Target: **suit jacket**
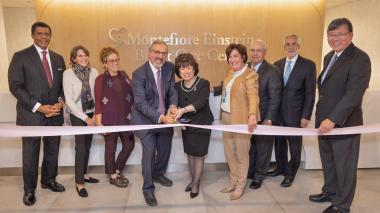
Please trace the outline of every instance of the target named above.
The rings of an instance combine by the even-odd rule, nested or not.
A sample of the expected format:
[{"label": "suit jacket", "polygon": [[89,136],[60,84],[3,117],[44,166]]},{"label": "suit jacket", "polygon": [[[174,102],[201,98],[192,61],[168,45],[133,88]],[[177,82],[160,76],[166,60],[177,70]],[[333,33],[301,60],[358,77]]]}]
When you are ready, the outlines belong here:
[{"label": "suit jacket", "polygon": [[[253,113],[257,116],[257,120],[259,120],[259,98],[258,89],[259,85],[258,78],[258,74],[251,69],[247,68],[240,76],[236,78],[231,88],[230,97],[230,110],[231,124],[248,124],[248,116]],[[230,70],[227,76],[223,82],[223,90],[222,97],[224,94],[225,87],[232,78],[234,71]]]},{"label": "suit jacket", "polygon": [[[309,119],[310,121],[315,101],[316,79],[316,67],[314,62],[308,59],[304,58],[299,55],[296,61],[288,80],[286,86],[283,86],[282,98],[279,111],[279,118],[280,122],[293,126],[299,126],[301,118]],[[275,62],[274,65],[278,67],[278,71],[279,71],[282,77],[282,83],[283,85],[284,69],[286,61],[286,57]]]},{"label": "suit jacket", "polygon": [[[278,71],[276,67],[264,60],[257,71],[257,73],[259,76],[259,96],[260,102],[259,106],[260,112],[260,117],[261,121],[267,120],[271,120],[272,122],[276,122],[278,110],[280,105],[282,92],[282,81]],[[252,62],[248,63],[248,67],[252,67]]]},{"label": "suit jacket", "polygon": [[[133,72],[132,79],[132,89],[135,102],[132,111],[131,124],[136,125],[146,125],[157,124],[159,120],[161,114],[158,110],[159,104],[159,100],[157,88],[153,72],[150,66],[149,61],[143,64],[143,65]],[[173,63],[169,62],[165,62],[161,69],[162,88],[162,92],[164,100],[165,106],[166,111],[170,105],[178,106],[178,96],[177,91],[175,87],[174,68]],[[150,130],[141,130],[135,132],[136,136],[141,138],[148,134]],[[171,127],[171,131],[173,131]]]},{"label": "suit jacket", "polygon": [[351,43],[341,54],[338,59],[328,72],[322,84],[321,81],[321,77],[324,73],[330,61],[334,54],[333,50],[324,57],[324,68],[318,78],[319,100],[316,107],[316,127],[319,127],[320,123],[327,118],[335,122],[336,127],[345,127],[362,125],[363,121],[361,105],[363,96],[367,88],[368,88],[371,74],[371,64],[369,56],[363,51],[355,46]]},{"label": "suit jacket", "polygon": [[53,74],[53,84],[50,89],[49,85],[42,62],[34,45],[29,47],[14,54],[9,66],[8,75],[8,80],[10,92],[16,97],[17,101],[16,109],[17,115],[16,124],[19,125],[31,126],[32,125],[36,126],[51,125],[62,125],[63,121],[62,111],[59,115],[50,118],[46,118],[45,115],[37,111],[33,114],[32,110],[38,101],[43,105],[48,104],[52,105],[58,102],[58,97],[64,98],[62,82],[63,71],[66,69],[63,57],[60,55],[50,50],[49,51],[51,65],[51,69]]}]

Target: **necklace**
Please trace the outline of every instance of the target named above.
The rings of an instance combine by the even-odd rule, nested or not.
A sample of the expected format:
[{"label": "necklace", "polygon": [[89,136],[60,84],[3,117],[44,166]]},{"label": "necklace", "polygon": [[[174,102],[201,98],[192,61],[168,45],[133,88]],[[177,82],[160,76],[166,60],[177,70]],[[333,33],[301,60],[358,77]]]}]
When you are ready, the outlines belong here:
[{"label": "necklace", "polygon": [[200,80],[201,79],[197,77],[197,79],[193,85],[190,89],[185,89],[184,83],[184,79],[182,82],[181,80],[181,89],[186,92],[191,92],[192,90],[196,91],[196,86],[199,82]]}]

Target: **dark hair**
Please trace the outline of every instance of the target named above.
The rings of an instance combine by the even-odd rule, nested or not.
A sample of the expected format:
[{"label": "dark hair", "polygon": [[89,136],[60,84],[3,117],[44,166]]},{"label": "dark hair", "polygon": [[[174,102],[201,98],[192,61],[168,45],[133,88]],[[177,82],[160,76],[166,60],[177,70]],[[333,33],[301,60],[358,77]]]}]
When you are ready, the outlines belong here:
[{"label": "dark hair", "polygon": [[88,56],[89,56],[89,52],[85,47],[81,45],[76,45],[78,46],[74,46],[71,51],[70,54],[70,64],[73,65],[77,63],[74,61],[76,58],[79,50],[81,50]]},{"label": "dark hair", "polygon": [[51,29],[49,25],[43,22],[39,21],[38,21],[34,23],[31,28],[31,34],[34,34],[36,30],[37,27],[48,28],[51,35],[52,33]]},{"label": "dark hair", "polygon": [[102,64],[105,64],[107,61],[107,57],[112,54],[116,54],[119,58],[119,54],[118,52],[115,48],[111,47],[105,47],[103,48],[102,48],[99,54],[99,57]]},{"label": "dark hair", "polygon": [[226,51],[227,62],[230,60],[228,59],[231,53],[234,49],[236,49],[242,57],[243,58],[243,62],[246,63],[247,61],[248,56],[247,54],[247,50],[245,46],[241,44],[238,44],[232,43],[227,47],[225,53]]},{"label": "dark hair", "polygon": [[197,74],[198,76],[199,70],[198,64],[192,54],[188,53],[182,53],[178,55],[175,60],[175,73],[180,79],[181,77],[179,73],[180,68],[184,68],[190,66],[192,66],[195,72],[194,73],[195,77]]},{"label": "dark hair", "polygon": [[330,22],[329,26],[328,24],[327,32],[334,30],[343,25],[346,25],[348,30],[350,31],[348,32],[353,32],[353,28],[352,24],[350,20],[346,18],[337,18]]}]

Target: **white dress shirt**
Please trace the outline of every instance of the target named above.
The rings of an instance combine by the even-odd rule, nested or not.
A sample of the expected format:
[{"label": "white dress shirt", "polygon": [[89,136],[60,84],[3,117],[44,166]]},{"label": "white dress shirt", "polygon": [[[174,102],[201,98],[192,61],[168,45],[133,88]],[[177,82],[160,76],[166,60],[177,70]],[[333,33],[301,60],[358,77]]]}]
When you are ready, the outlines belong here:
[{"label": "white dress shirt", "polygon": [[225,88],[223,93],[222,100],[221,109],[225,112],[231,113],[230,112],[230,102],[231,98],[230,97],[231,93],[231,89],[234,82],[236,78],[243,74],[246,70],[248,66],[246,64],[242,69],[233,73],[233,77],[227,84]]}]

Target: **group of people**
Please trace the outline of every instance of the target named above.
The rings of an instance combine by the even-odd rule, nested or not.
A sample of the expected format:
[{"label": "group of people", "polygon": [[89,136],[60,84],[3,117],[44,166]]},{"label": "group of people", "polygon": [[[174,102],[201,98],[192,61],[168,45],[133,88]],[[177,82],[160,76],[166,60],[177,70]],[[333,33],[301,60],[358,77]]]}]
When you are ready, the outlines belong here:
[{"label": "group of people", "polygon": [[[66,69],[63,57],[48,48],[51,36],[51,28],[44,22],[35,22],[31,29],[34,45],[14,54],[8,72],[10,92],[17,98],[17,125],[34,126],[59,126],[63,124],[62,108],[65,103],[69,109],[71,125],[76,126],[142,125],[167,124],[178,122],[205,125],[211,125],[214,119],[209,106],[210,82],[199,75],[200,67],[191,53],[183,53],[177,56],[174,64],[167,61],[168,45],[162,40],[153,41],[149,48],[147,61],[133,72],[132,78],[119,68],[119,51],[109,46],[100,51],[99,58],[103,66],[103,71],[100,75],[89,63],[89,51],[81,45],[74,47],[70,54],[71,69]],[[319,98],[316,108],[316,126],[322,134],[336,128],[359,125],[363,123],[361,107],[362,98],[369,83],[371,68],[369,56],[352,43],[353,31],[351,22],[345,18],[332,20],[327,30],[327,38],[332,51],[325,56],[323,70],[317,79],[315,63],[299,55],[300,38],[294,34],[284,37],[285,57],[272,64],[265,60],[266,44],[263,40],[256,40],[247,48],[240,44],[230,44],[226,49],[226,56],[230,69],[222,85],[214,88],[214,93],[221,93],[221,119],[223,124],[247,124],[248,132],[253,133],[257,125],[274,125],[303,128],[308,126],[314,107],[316,84],[319,90]],[[292,185],[301,162],[302,136],[277,136],[257,135],[223,132],[224,150],[229,169],[229,184],[220,191],[228,194],[231,200],[239,199],[243,195],[248,177],[253,180],[248,187],[254,189],[260,188],[266,176],[285,175],[280,186],[287,187]],[[105,141],[105,172],[109,177],[109,183],[119,187],[128,187],[129,181],[122,172],[135,143],[134,136],[138,137],[142,145],[142,156],[143,196],[148,206],[158,205],[154,192],[156,183],[169,187],[174,183],[165,175],[168,165],[174,128],[160,128],[127,132],[103,133]],[[333,203],[324,212],[349,212],[356,186],[356,172],[359,149],[360,135],[322,136],[318,138],[325,182],[320,194],[310,195],[310,201]],[[182,127],[183,150],[187,155],[191,179],[185,190],[193,198],[198,196],[203,168],[210,141],[211,130],[188,127]],[[36,202],[35,191],[37,184],[40,143],[41,137],[22,137],[23,152],[24,204],[30,206]],[[41,187],[56,192],[65,191],[64,186],[56,181],[60,136],[42,137],[44,154],[41,172]],[[82,197],[89,196],[84,183],[96,183],[100,181],[87,173],[92,137],[88,135],[75,135],[75,178],[77,194]],[[273,145],[274,141],[277,166],[275,170],[268,172]],[[119,137],[122,143],[122,150],[116,155],[116,146]],[[175,83],[175,74],[180,80]],[[291,153],[288,161],[288,148]]]}]

